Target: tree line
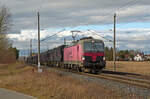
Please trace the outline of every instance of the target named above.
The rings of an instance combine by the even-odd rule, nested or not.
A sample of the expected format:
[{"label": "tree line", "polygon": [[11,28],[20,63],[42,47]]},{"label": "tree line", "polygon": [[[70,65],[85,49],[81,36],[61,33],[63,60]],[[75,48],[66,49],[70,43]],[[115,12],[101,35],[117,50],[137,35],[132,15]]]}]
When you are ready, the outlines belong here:
[{"label": "tree line", "polygon": [[[127,61],[132,60],[130,61],[134,60],[134,56],[136,56],[138,54],[144,55],[144,53],[138,50],[117,50],[116,53],[116,60],[121,61]],[[113,59],[113,48],[112,47],[110,48],[106,46],[105,48],[105,52],[106,60],[108,61],[112,61]]]},{"label": "tree line", "polygon": [[11,15],[8,9],[9,8],[4,7],[6,6],[1,6],[0,4],[0,63],[8,63],[16,61],[17,57],[18,59],[19,54],[19,50],[16,49],[18,48],[14,48],[13,49],[12,44],[7,36],[9,30],[11,26],[11,22],[10,18],[11,20]]}]

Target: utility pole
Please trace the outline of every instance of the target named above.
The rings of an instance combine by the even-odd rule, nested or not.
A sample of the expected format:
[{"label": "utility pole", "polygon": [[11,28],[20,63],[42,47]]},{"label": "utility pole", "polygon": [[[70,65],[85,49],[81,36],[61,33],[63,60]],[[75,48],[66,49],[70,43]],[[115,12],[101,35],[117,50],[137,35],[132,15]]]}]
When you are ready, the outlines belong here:
[{"label": "utility pole", "polygon": [[40,16],[39,12],[37,12],[38,18],[38,71],[39,73],[43,71],[42,70],[40,64]]},{"label": "utility pole", "polygon": [[75,31],[71,31],[72,33],[73,42],[75,42],[75,37],[77,37],[73,34],[74,32]]},{"label": "utility pole", "polygon": [[27,53],[29,57],[30,55],[30,48],[28,48],[28,52]]},{"label": "utility pole", "polygon": [[32,39],[30,39],[30,55],[32,58]]},{"label": "utility pole", "polygon": [[66,38],[64,38],[64,45],[66,45]]},{"label": "utility pole", "polygon": [[114,71],[116,71],[116,12],[114,15],[114,40],[113,44],[114,42],[113,53],[113,61],[114,67]]}]

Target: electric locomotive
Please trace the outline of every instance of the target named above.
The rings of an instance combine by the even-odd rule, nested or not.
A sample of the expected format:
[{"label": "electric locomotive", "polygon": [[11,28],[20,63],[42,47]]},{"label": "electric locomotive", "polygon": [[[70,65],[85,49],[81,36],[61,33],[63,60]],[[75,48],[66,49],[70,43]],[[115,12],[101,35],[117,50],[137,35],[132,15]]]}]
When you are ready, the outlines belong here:
[{"label": "electric locomotive", "polygon": [[85,37],[87,38],[83,38],[76,42],[71,46],[66,46],[68,47],[64,48],[64,65],[66,66],[70,66],[70,68],[76,68],[80,71],[96,73],[101,71],[105,66],[106,64],[105,60],[104,47],[104,42],[101,40],[95,39],[91,37]]}]

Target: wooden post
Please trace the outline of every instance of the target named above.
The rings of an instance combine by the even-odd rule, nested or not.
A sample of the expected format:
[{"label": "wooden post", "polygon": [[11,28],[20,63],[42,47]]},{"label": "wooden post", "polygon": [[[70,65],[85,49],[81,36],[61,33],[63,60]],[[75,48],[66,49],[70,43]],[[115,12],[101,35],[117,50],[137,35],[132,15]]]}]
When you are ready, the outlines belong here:
[{"label": "wooden post", "polygon": [[43,71],[42,70],[40,64],[40,17],[39,12],[37,13],[38,17],[38,71],[39,73]]},{"label": "wooden post", "polygon": [[30,55],[32,58],[32,39],[30,39]]},{"label": "wooden post", "polygon": [[113,61],[114,67],[114,71],[116,71],[116,12],[114,15],[114,40],[113,44],[114,42],[113,53]]}]

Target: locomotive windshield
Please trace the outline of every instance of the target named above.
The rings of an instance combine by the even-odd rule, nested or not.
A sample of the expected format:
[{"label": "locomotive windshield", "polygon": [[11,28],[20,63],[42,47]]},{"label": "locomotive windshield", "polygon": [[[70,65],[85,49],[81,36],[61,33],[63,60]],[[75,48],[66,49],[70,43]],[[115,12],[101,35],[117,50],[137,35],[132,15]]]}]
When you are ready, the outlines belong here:
[{"label": "locomotive windshield", "polygon": [[104,51],[104,44],[100,42],[94,42],[96,43],[89,42],[85,42],[84,45],[84,51],[87,52],[100,52]]}]

